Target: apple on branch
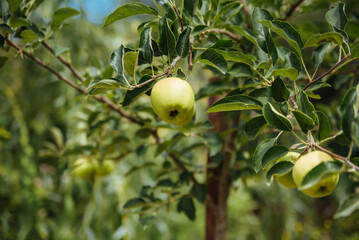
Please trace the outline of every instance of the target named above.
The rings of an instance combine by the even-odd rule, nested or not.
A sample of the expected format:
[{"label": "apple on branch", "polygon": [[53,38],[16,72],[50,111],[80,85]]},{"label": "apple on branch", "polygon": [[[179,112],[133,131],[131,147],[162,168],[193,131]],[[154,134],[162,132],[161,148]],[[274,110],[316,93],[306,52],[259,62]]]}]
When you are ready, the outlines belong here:
[{"label": "apple on branch", "polygon": [[194,94],[192,88],[188,82],[179,78],[173,77],[168,78],[164,79],[157,82],[152,89],[151,94],[151,101],[153,108],[154,112],[164,121],[179,126],[184,125],[190,122],[193,117],[195,113],[195,101]]}]

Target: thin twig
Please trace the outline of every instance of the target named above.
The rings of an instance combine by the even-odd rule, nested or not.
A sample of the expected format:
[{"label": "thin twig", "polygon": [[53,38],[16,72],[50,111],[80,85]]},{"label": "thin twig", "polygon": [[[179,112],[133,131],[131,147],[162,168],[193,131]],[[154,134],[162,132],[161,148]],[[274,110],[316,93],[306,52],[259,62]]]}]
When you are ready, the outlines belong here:
[{"label": "thin twig", "polygon": [[316,144],[313,144],[314,147],[328,154],[337,159],[342,161],[354,169],[358,171],[359,171],[359,166],[358,166],[353,163],[348,159],[339,155],[335,154],[320,146]]},{"label": "thin twig", "polygon": [[[88,92],[66,78],[59,73],[55,70],[43,62],[38,58],[31,53],[21,49],[18,45],[6,37],[5,40],[9,45],[26,56],[40,66],[47,70],[53,74],[60,80],[64,82],[76,90],[80,93],[84,95],[88,95]],[[104,103],[117,112],[122,116],[126,118],[132,122],[140,125],[144,125],[144,123],[143,123],[131,116],[126,113],[114,103],[110,100],[107,98],[100,96],[94,96],[95,99],[100,102]]]},{"label": "thin twig", "polygon": [[285,20],[290,18],[298,8],[305,0],[299,0],[294,4],[293,4],[287,12],[285,16]]},{"label": "thin twig", "polygon": [[351,54],[348,54],[348,55],[339,61],[326,72],[321,75],[307,84],[303,89],[303,91],[304,91],[310,87],[311,85],[320,80],[331,73],[332,72],[338,67],[347,61],[351,56]]},{"label": "thin twig", "polygon": [[60,55],[56,56],[55,52],[51,46],[49,45],[44,41],[42,41],[41,44],[45,47],[57,58],[72,72],[74,76],[80,80],[82,82],[86,80],[79,74],[79,73],[72,65],[72,64],[67,61],[61,56]]},{"label": "thin twig", "polygon": [[187,72],[189,73],[191,70],[193,63],[193,48],[194,38],[192,35],[190,38],[190,43],[189,58],[188,68]]},{"label": "thin twig", "polygon": [[42,67],[49,71],[62,81],[69,85],[75,89],[82,94],[86,95],[88,94],[85,90],[81,88],[77,85],[66,78],[50,67],[32,54],[24,50],[23,50],[17,45],[13,42],[7,38],[5,38],[5,40],[9,45],[29,58]]},{"label": "thin twig", "polygon": [[172,5],[172,7],[174,10],[179,20],[181,27],[181,31],[183,31],[184,30],[183,23],[182,19],[175,5]]},{"label": "thin twig", "polygon": [[189,172],[187,169],[175,154],[171,153],[169,153],[169,155],[173,160],[175,164],[176,164],[178,168],[184,172],[186,172],[190,173],[190,177],[192,181],[194,184],[198,184],[198,182],[196,178],[194,177],[193,173]]}]

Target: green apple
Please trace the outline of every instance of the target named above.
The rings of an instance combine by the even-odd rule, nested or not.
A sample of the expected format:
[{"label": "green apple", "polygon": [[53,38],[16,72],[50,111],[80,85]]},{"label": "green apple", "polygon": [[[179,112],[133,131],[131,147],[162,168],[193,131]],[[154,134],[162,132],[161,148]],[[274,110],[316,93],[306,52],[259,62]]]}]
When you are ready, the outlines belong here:
[{"label": "green apple", "polygon": [[[332,157],[326,153],[321,151],[313,151],[300,158],[295,164],[293,168],[293,177],[294,181],[298,187],[301,186],[303,180],[306,175],[310,171],[315,167],[321,163],[327,161],[335,161]],[[311,197],[316,198],[323,197],[329,195],[333,191],[337,184],[339,179],[339,173],[332,173],[322,179],[318,183],[311,187],[302,191],[302,192]]]},{"label": "green apple", "polygon": [[[277,179],[279,183],[288,188],[297,188],[297,186],[294,181],[292,175],[292,170],[287,173],[283,175],[276,178]],[[288,161],[294,164],[297,159],[300,155],[299,153],[295,152],[289,152],[284,156],[282,157],[277,160],[277,164],[279,162]]]},{"label": "green apple", "polygon": [[187,124],[193,117],[195,113],[195,101],[194,94],[192,88],[187,81],[174,77],[171,77],[164,79],[157,82],[152,89],[151,94],[151,101],[153,108],[154,112],[164,121],[179,126]]},{"label": "green apple", "polygon": [[90,180],[94,178],[93,177],[95,173],[95,165],[89,159],[85,158],[80,158],[75,161],[73,170],[72,171],[75,175],[81,178],[86,180]]},{"label": "green apple", "polygon": [[112,173],[114,169],[115,165],[114,161],[109,159],[107,159],[103,161],[96,166],[96,171],[97,175],[103,177],[108,175]]}]

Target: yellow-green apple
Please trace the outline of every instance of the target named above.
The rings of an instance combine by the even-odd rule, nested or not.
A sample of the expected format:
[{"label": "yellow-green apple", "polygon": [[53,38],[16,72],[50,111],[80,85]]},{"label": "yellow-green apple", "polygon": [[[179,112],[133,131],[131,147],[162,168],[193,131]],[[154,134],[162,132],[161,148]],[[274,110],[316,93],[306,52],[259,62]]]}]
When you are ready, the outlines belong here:
[{"label": "yellow-green apple", "polygon": [[81,178],[86,180],[90,180],[93,178],[95,171],[95,166],[91,161],[90,159],[84,158],[80,158],[75,161],[73,170],[72,171],[74,174]]},{"label": "yellow-green apple", "polygon": [[[295,164],[293,168],[293,177],[294,181],[298,187],[300,187],[305,176],[314,168],[318,165],[323,162],[330,161],[334,161],[334,159],[328,154],[324,152],[320,151],[314,151],[307,154],[300,158]],[[337,184],[339,179],[339,173],[331,173],[326,176],[320,180],[320,182],[309,188],[302,190],[302,192],[311,197],[316,198],[323,197],[329,195],[333,191]]]},{"label": "yellow-green apple", "polygon": [[188,123],[193,117],[195,113],[195,101],[194,94],[192,88],[188,82],[176,77],[170,77],[165,79],[164,79],[157,82],[152,89],[151,94],[151,101],[154,111],[160,118],[166,122],[176,125],[184,125]]},{"label": "yellow-green apple", "polygon": [[103,177],[108,175],[112,173],[114,169],[115,165],[114,161],[109,159],[105,159],[107,160],[104,160],[96,166],[96,171],[97,175]]},{"label": "yellow-green apple", "polygon": [[[279,183],[288,188],[296,188],[297,186],[294,181],[292,175],[292,170],[290,170],[290,171],[283,175],[276,178],[277,179]],[[284,156],[282,157],[277,160],[277,163],[285,161],[288,161],[294,164],[297,159],[300,155],[299,153],[295,152],[289,152]]]}]

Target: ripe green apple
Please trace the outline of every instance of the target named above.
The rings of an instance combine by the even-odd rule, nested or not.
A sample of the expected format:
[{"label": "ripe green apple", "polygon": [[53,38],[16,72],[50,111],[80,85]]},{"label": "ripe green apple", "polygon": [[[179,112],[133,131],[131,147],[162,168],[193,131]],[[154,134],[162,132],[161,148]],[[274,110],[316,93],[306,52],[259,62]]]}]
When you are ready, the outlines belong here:
[{"label": "ripe green apple", "polygon": [[[293,168],[293,177],[294,181],[298,187],[301,186],[303,180],[307,173],[315,167],[321,163],[327,161],[335,161],[332,157],[326,153],[321,151],[314,151],[305,155],[298,160],[295,164]],[[329,195],[333,191],[337,184],[339,179],[339,173],[332,173],[322,179],[318,183],[311,187],[302,191],[302,192],[311,197],[316,198],[323,197]]]},{"label": "ripe green apple", "polygon": [[88,180],[94,179],[93,178],[95,171],[95,165],[89,159],[85,158],[80,158],[76,160],[74,164],[74,168],[72,171],[75,175],[83,179]]},{"label": "ripe green apple", "polygon": [[[294,181],[292,175],[292,170],[287,173],[283,175],[276,178],[277,179],[279,183],[288,188],[297,188],[297,186]],[[288,161],[294,164],[297,159],[300,155],[299,153],[295,152],[289,152],[284,156],[282,157],[277,160],[277,164],[279,162]]]},{"label": "ripe green apple", "polygon": [[166,122],[179,126],[187,124],[193,117],[195,113],[195,101],[194,94],[192,88],[187,81],[174,77],[171,77],[164,79],[157,82],[152,89],[151,94],[151,101],[154,111],[160,118]]},{"label": "ripe green apple", "polygon": [[103,161],[96,166],[96,171],[97,175],[103,177],[108,175],[112,173],[114,169],[115,165],[114,161],[109,159],[107,159]]}]

